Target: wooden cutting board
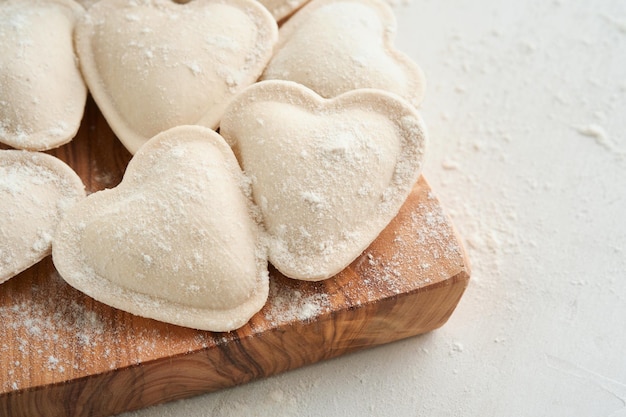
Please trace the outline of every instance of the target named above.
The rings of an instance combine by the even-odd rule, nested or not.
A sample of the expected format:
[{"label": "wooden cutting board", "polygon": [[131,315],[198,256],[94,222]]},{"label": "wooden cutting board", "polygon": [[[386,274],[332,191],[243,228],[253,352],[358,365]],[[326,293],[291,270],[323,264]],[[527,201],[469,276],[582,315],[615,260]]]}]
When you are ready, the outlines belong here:
[{"label": "wooden cutting board", "polygon": [[[444,324],[452,313],[468,284],[469,265],[453,227],[425,180],[421,178],[398,215],[373,244],[346,269],[335,277],[318,283],[289,280],[272,269],[270,296],[266,305],[244,328],[228,333],[215,333],[184,328],[134,316],[97,302],[67,285],[55,270],[50,257],[0,286],[0,416],[105,416],[232,386],[368,347],[382,344],[430,331]],[[65,161],[78,172],[90,192],[117,186],[131,156],[117,140],[90,98],[80,131],[71,143],[49,153]]]}]

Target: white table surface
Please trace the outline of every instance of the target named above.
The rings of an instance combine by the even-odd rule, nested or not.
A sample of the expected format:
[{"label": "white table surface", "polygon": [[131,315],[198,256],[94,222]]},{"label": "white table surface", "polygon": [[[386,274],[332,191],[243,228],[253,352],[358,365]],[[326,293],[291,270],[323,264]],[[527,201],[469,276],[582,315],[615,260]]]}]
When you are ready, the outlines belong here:
[{"label": "white table surface", "polygon": [[398,46],[420,64],[428,77],[428,91],[421,111],[430,129],[430,147],[425,174],[464,238],[473,266],[472,280],[456,311],[444,327],[428,334],[324,362],[250,384],[123,415],[127,417],[212,416],[564,416],[626,416],[626,0],[536,0],[514,1],[482,0],[415,0],[394,6],[398,19]]}]

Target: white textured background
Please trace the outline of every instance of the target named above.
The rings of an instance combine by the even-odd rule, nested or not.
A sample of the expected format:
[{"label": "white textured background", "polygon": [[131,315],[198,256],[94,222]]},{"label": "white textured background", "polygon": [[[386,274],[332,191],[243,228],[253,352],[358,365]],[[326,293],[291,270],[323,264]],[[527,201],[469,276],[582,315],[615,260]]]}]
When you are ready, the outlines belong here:
[{"label": "white textured background", "polygon": [[466,242],[473,267],[472,282],[448,324],[432,333],[304,368],[248,385],[123,415],[127,417],[214,416],[545,416],[556,417],[626,416],[626,0],[535,0],[515,1],[481,0],[415,0],[394,6],[398,19],[398,46],[420,64],[428,77],[428,89],[422,112],[429,127],[431,142],[425,173]]}]

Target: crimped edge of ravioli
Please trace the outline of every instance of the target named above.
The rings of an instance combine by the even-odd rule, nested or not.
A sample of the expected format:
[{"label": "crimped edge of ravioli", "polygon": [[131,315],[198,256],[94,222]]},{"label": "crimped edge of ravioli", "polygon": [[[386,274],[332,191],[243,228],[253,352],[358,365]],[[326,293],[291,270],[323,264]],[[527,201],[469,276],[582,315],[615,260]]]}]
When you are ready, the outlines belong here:
[{"label": "crimped edge of ravioli", "polygon": [[[67,194],[65,198],[78,202],[86,196],[85,187],[81,179],[72,168],[58,158],[44,153],[21,150],[0,150],[0,165],[5,166],[15,164],[32,164],[47,171],[58,179],[60,186],[56,188],[63,194]],[[0,275],[0,284],[6,281],[37,263],[47,256],[51,254],[51,242],[47,247],[39,252],[33,251],[33,256],[25,256],[19,264],[15,268]],[[68,211],[69,210],[59,213],[59,217],[50,231],[53,234],[57,226]],[[5,200],[0,201],[0,205],[6,205],[11,203],[11,200]],[[60,208],[57,201],[57,207]]]},{"label": "crimped edge of ravioli", "polygon": [[[93,97],[112,130],[130,153],[135,154],[150,138],[133,128],[126,118],[116,107],[115,102],[101,76],[94,54],[92,43],[93,32],[91,20],[94,19],[91,15],[105,8],[121,8],[129,3],[125,0],[100,0],[89,8],[81,21],[77,24],[75,32],[75,46],[79,57],[82,74]],[[168,0],[150,0],[144,3],[159,7],[200,7],[204,4],[217,3],[225,4],[242,10],[249,15],[254,15],[254,20],[258,28],[268,29],[258,33],[267,37],[268,43],[266,53],[258,58],[258,62],[264,65],[259,66],[252,83],[260,76],[273,54],[273,48],[278,39],[278,28],[275,20],[269,11],[261,4],[256,1],[244,0],[195,0],[191,2],[179,3]],[[208,110],[197,120],[185,122],[184,125],[199,125],[214,129],[219,125],[219,117],[215,120],[205,120],[210,112]],[[227,99],[223,106],[224,110],[230,98]],[[211,91],[207,91],[207,95],[211,95]]]},{"label": "crimped edge of ravioli", "polygon": [[[262,230],[255,217],[255,208],[242,184],[241,191],[246,198],[251,221],[259,227],[259,235],[256,243],[256,287],[251,290],[251,296],[243,303],[228,309],[197,308],[174,302],[150,295],[123,288],[96,274],[90,266],[81,262],[79,243],[81,236],[77,223],[82,222],[83,204],[76,205],[57,228],[52,247],[52,256],[54,264],[62,278],[70,285],[98,301],[135,315],[185,327],[219,332],[236,330],[248,322],[266,303],[269,291],[269,278],[266,253],[260,238]],[[230,148],[219,134],[212,130],[201,126],[178,126],[160,133],[147,142],[129,163],[124,177],[132,173],[136,165],[145,165],[151,162],[141,160],[142,155],[149,154],[152,148],[160,147],[161,143],[181,135],[187,141],[197,140],[208,143],[221,153],[231,172],[236,176],[243,175]],[[109,189],[94,193],[84,200],[84,204],[106,203],[109,195],[116,189]],[[119,186],[125,183],[123,179]]]},{"label": "crimped edge of ravioli", "polygon": [[[308,281],[320,281],[336,275],[349,265],[375,240],[380,233],[398,213],[419,177],[423,167],[428,138],[425,124],[416,109],[401,97],[383,90],[367,89],[353,90],[332,98],[323,98],[312,90],[295,82],[276,80],[270,80],[257,83],[249,87],[232,101],[223,118],[220,127],[220,133],[232,148],[245,172],[245,164],[242,160],[237,138],[233,132],[237,129],[241,112],[250,102],[277,101],[302,108],[314,114],[320,115],[346,108],[369,109],[388,116],[400,130],[407,132],[409,137],[401,137],[402,157],[395,165],[394,174],[389,185],[388,199],[381,203],[381,220],[377,222],[378,233],[373,234],[352,252],[331,268],[325,265],[317,259],[305,262],[287,253],[276,253],[271,240],[276,238],[267,231],[269,260],[281,273],[290,278]],[[373,219],[362,219],[363,222],[371,223]],[[399,181],[395,174],[401,177]]]}]

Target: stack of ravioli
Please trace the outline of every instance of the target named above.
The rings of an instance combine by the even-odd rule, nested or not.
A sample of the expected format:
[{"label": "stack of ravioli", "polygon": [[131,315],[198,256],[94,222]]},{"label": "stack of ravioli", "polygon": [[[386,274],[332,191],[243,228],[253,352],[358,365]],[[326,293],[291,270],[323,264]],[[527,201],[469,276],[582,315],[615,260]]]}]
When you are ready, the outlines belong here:
[{"label": "stack of ravioli", "polygon": [[[0,3],[0,142],[17,149],[0,150],[0,282],[6,281],[52,253],[54,265],[65,282],[99,301],[137,315],[202,330],[232,331],[246,324],[266,303],[269,290],[268,262],[288,278],[311,281],[329,279],[351,264],[395,217],[421,173],[427,136],[417,109],[424,95],[424,77],[418,66],[393,46],[396,21],[390,8],[380,0],[314,0],[310,1],[194,0],[183,5],[166,0],[101,0],[86,8],[70,0],[8,0]],[[120,185],[85,196],[83,182],[67,164],[42,152],[70,142],[80,126],[88,90],[119,141],[133,154]]]}]

